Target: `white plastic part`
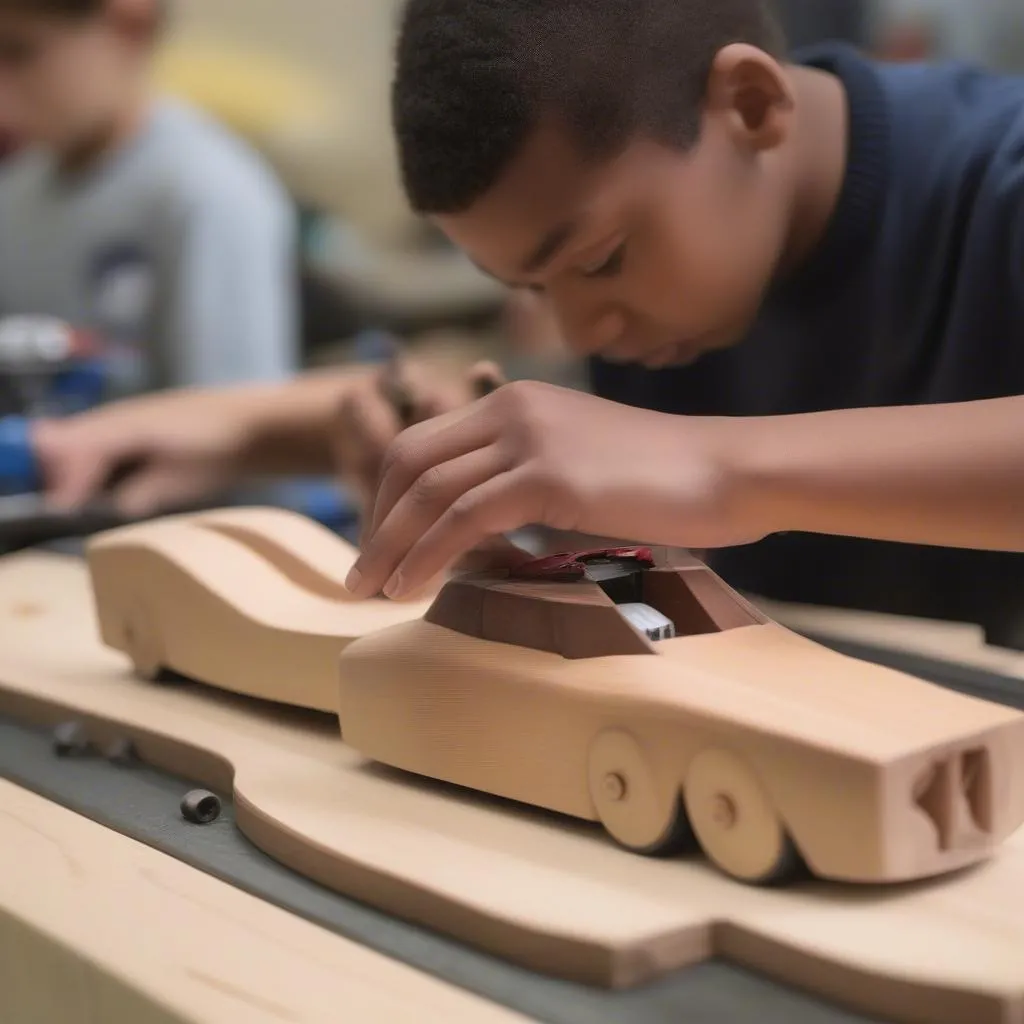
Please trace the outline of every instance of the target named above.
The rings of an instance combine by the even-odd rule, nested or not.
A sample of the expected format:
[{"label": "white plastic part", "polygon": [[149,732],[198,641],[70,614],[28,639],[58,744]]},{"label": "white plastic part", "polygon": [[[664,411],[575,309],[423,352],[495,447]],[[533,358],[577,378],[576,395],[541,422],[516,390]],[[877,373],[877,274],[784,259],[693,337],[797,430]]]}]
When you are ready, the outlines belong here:
[{"label": "white plastic part", "polygon": [[632,626],[644,634],[652,641],[666,640],[675,637],[676,633],[673,622],[658,610],[644,603],[625,603],[617,606],[622,614]]}]

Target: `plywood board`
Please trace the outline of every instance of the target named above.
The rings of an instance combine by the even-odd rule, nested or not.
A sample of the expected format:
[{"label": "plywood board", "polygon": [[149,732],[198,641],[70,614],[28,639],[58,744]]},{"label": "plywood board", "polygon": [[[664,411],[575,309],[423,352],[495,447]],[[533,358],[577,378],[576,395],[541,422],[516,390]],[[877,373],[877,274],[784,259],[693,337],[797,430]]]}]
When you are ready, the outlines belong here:
[{"label": "plywood board", "polygon": [[234,780],[240,826],[252,841],[286,864],[334,888],[535,969],[605,986],[630,986],[717,954],[861,1010],[911,1024],[1021,1024],[1024,1020],[1024,835],[1017,833],[991,863],[935,882],[880,890],[813,884],[784,891],[758,890],[727,880],[700,860],[656,861],[613,847],[597,829],[366,765],[342,745],[330,717],[263,709],[244,699],[196,689],[159,687],[134,681],[121,657],[103,649],[96,638],[84,565],[54,556],[25,555],[0,562],[0,712],[53,722],[77,711],[101,732],[134,735],[148,760],[221,786]]},{"label": "plywood board", "polygon": [[527,1020],[391,961],[9,783],[0,780],[0,1019],[11,1024],[93,1021],[109,1024],[332,1024],[340,1019],[379,1024],[517,1024]]}]

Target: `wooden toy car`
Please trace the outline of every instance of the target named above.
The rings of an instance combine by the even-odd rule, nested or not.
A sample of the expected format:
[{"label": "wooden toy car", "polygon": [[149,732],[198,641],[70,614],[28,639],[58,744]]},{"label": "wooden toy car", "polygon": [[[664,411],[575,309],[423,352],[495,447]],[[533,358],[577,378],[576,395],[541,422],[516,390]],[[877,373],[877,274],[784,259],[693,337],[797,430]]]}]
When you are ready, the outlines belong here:
[{"label": "wooden toy car", "polygon": [[857,882],[892,882],[937,875],[985,858],[1024,821],[1024,716],[1015,711],[941,689],[917,678],[840,655],[773,623],[696,559],[669,561],[644,548],[546,558],[510,573],[477,574],[448,581],[423,619],[400,624],[350,643],[341,658],[339,714],[344,741],[368,758],[414,773],[598,823],[620,844],[638,853],[665,854],[696,845],[727,874],[754,884],[780,881],[808,868],[818,877]]},{"label": "wooden toy car", "polygon": [[429,606],[428,599],[394,603],[381,599],[355,601],[343,584],[357,553],[349,544],[312,520],[288,511],[269,508],[241,508],[175,516],[117,528],[95,536],[86,549],[102,641],[129,656],[139,676],[152,679],[166,670],[240,694],[323,711],[337,711],[337,656],[352,638],[421,615]]}]

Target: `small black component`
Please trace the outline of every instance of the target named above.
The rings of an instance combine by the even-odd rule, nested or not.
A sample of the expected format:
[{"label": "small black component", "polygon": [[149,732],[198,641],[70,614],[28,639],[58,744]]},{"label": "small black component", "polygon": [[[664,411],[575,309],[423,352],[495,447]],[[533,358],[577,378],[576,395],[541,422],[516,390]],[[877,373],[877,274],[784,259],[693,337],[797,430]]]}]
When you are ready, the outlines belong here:
[{"label": "small black component", "polygon": [[113,741],[104,747],[103,753],[106,759],[115,764],[126,767],[132,766],[138,763],[138,757],[133,742],[126,738],[120,738]]},{"label": "small black component", "polygon": [[92,751],[92,746],[84,726],[78,721],[63,722],[55,728],[53,734],[53,749],[58,757],[80,757],[89,755]]},{"label": "small black component", "polygon": [[181,813],[185,820],[197,824],[208,824],[217,819],[220,815],[222,808],[220,800],[214,793],[199,789],[188,792],[181,802],[180,807]]}]

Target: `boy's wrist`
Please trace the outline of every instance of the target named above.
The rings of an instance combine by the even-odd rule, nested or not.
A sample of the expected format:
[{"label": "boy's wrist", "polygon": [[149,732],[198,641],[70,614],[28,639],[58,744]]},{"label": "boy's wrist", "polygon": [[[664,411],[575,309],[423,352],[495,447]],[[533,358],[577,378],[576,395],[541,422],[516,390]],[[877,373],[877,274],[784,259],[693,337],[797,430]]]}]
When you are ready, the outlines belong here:
[{"label": "boy's wrist", "polygon": [[731,417],[717,420],[716,465],[722,488],[722,505],[735,535],[758,539],[779,532],[801,530],[801,504],[810,499],[801,490],[800,448],[781,417]]}]

